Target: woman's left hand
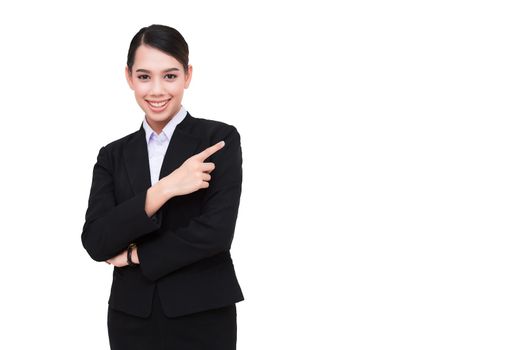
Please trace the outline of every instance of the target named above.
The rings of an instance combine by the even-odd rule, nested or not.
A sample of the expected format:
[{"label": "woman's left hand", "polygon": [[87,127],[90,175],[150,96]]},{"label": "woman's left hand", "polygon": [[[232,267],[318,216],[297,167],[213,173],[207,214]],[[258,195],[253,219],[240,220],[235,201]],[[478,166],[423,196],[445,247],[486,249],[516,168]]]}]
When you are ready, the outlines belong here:
[{"label": "woman's left hand", "polygon": [[111,264],[112,264],[117,267],[121,267],[126,266],[128,265],[127,258],[127,250],[124,250],[124,251],[112,258],[108,260],[106,260],[106,263]]}]

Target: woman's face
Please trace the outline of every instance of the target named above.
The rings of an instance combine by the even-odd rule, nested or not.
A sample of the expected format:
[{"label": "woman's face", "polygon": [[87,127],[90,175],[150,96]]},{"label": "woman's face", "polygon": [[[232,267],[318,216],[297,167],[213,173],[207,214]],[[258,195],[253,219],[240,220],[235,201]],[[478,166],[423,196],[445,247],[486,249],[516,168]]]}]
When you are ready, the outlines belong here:
[{"label": "woman's face", "polygon": [[175,58],[155,48],[141,44],[136,50],[135,59],[130,76],[127,65],[125,69],[127,81],[130,87],[134,92],[137,103],[145,113],[148,121],[152,127],[156,127],[158,133],[171,119],[180,109],[184,91],[190,84],[192,72],[192,66],[188,65],[188,73],[185,74],[182,64]]}]

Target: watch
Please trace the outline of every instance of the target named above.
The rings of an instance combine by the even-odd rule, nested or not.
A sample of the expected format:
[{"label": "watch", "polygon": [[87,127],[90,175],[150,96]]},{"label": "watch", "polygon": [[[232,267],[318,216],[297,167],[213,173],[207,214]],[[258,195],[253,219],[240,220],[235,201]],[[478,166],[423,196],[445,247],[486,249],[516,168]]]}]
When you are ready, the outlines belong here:
[{"label": "watch", "polygon": [[132,253],[133,247],[136,247],[136,245],[135,243],[131,243],[128,247],[127,252],[127,261],[129,266],[135,266],[139,265],[133,262],[131,257]]}]

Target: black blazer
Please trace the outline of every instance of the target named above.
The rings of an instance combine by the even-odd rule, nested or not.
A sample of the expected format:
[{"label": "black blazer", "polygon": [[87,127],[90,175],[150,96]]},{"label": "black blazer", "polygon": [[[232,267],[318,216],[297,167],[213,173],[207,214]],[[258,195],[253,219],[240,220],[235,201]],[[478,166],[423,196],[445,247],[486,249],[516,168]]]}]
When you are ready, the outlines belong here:
[{"label": "black blazer", "polygon": [[94,261],[105,261],[125,250],[130,243],[134,242],[138,245],[139,266],[114,267],[111,291],[108,303],[110,307],[136,316],[147,317],[151,311],[153,293],[156,286],[167,316],[172,317],[229,305],[245,299],[238,283],[230,253],[240,201],[242,177],[242,153],[239,133],[234,126],[217,121],[192,117],[189,113],[177,126],[170,140],[161,169],[159,179],[169,174],[191,156],[220,141],[225,140],[225,146],[206,160],[215,163],[215,168],[211,173],[210,186],[187,195],[174,197],[167,201],[150,219],[145,212],[146,191],[151,185],[147,145],[142,124],[138,131],[110,143],[100,149],[93,171],[92,184],[81,238],[83,246]]}]

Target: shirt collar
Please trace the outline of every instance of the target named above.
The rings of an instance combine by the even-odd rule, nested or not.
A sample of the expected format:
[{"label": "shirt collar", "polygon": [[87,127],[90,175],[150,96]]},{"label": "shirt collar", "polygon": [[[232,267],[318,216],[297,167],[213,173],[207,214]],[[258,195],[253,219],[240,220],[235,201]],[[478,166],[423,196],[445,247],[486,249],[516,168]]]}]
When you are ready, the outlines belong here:
[{"label": "shirt collar", "polygon": [[[164,133],[168,140],[170,140],[176,127],[186,116],[187,112],[182,104],[178,113],[167,123],[160,134]],[[143,122],[143,127],[145,132],[146,142],[148,143],[153,133],[156,134],[149,124],[148,125],[147,121],[145,116]]]}]

